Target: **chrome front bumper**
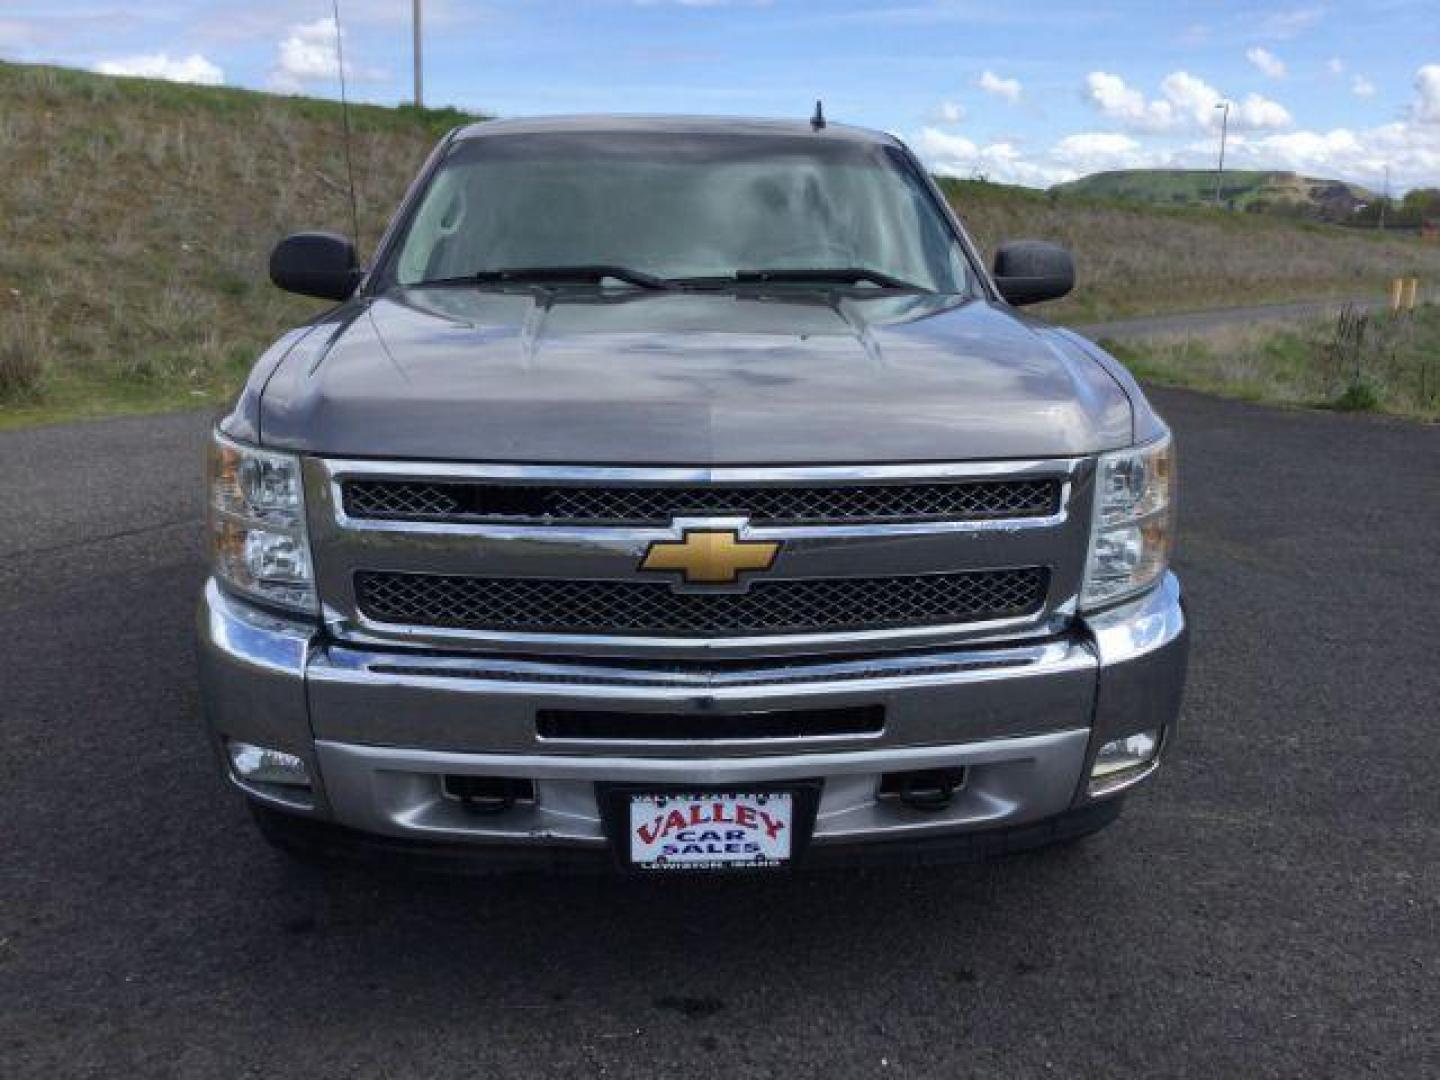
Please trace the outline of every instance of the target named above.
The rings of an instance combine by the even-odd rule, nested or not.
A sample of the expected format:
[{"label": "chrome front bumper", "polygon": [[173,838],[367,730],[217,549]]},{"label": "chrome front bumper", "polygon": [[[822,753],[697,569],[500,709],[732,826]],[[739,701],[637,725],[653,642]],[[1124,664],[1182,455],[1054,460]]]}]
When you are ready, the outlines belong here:
[{"label": "chrome front bumper", "polygon": [[[327,640],[312,626],[263,613],[208,584],[198,614],[203,699],[217,750],[230,738],[294,753],[307,763],[315,788],[306,795],[236,783],[252,798],[312,818],[390,837],[510,845],[604,846],[596,782],[679,784],[711,788],[800,779],[824,781],[813,839],[815,845],[907,839],[1022,825],[1084,807],[1092,757],[1101,743],[1146,729],[1174,730],[1184,680],[1188,635],[1177,579],[1169,575],[1147,596],[1084,621],[1063,637],[1022,644],[991,645],[861,658],[639,668],[596,661],[516,660],[415,651],[358,649]],[[656,711],[704,721],[706,714],[840,708],[883,705],[885,726],[876,734],[777,739],[674,741],[551,739],[539,736],[535,716],[542,709],[597,709],[626,713]],[[882,774],[943,767],[966,769],[964,786],[944,809],[921,811],[877,797]],[[444,775],[513,776],[534,781],[536,800],[495,815],[479,815],[444,795]]]}]

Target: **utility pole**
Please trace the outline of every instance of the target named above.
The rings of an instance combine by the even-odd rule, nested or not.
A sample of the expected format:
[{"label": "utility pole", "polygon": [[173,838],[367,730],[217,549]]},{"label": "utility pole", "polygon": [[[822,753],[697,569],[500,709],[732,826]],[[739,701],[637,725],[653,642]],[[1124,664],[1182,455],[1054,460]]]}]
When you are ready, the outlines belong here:
[{"label": "utility pole", "polygon": [[1384,170],[1384,186],[1377,219],[1377,230],[1383,231],[1385,227],[1385,216],[1390,196],[1390,168],[1387,163]]},{"label": "utility pole", "polygon": [[422,0],[413,0],[412,6],[413,14],[413,63],[414,85],[414,102],[417,108],[423,108],[423,71],[422,48]]},{"label": "utility pole", "polygon": [[1222,182],[1227,133],[1228,133],[1228,116],[1230,109],[1230,103],[1226,101],[1215,105],[1216,109],[1222,110],[1222,122],[1214,201],[1217,208],[1221,205]]}]

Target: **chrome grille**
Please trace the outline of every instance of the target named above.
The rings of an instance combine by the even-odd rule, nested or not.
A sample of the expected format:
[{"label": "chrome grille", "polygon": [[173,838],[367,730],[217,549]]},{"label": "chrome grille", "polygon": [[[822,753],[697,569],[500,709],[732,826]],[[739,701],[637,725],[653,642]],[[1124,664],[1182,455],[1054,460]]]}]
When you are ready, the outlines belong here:
[{"label": "chrome grille", "polygon": [[871,485],[746,486],[728,485],[576,486],[384,479],[348,480],[343,486],[344,507],[348,516],[359,519],[643,526],[665,525],[677,517],[731,515],[748,517],[753,523],[770,525],[942,520],[956,521],[1043,517],[1057,513],[1062,485],[1055,478],[1036,478]]},{"label": "chrome grille", "polygon": [[370,619],[383,623],[491,631],[625,635],[801,634],[956,624],[1026,616],[1038,612],[1045,601],[1049,574],[1043,566],[896,577],[769,580],[753,583],[747,592],[677,592],[664,582],[498,578],[377,571],[357,571],[354,585],[361,612]]}]

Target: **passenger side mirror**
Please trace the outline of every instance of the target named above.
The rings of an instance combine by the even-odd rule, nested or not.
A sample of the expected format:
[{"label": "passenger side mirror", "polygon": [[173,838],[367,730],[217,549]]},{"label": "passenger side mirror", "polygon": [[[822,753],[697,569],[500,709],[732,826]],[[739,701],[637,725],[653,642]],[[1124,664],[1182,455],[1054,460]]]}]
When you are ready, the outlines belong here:
[{"label": "passenger side mirror", "polygon": [[1058,245],[1044,241],[1020,240],[1002,245],[996,253],[993,272],[996,285],[1004,299],[1012,305],[1019,306],[1063,297],[1073,289],[1075,278],[1074,262],[1070,253]]},{"label": "passenger side mirror", "polygon": [[352,295],[363,275],[354,245],[348,238],[329,232],[302,232],[293,234],[280,241],[272,251],[269,264],[269,273],[273,284],[284,290],[304,295],[339,301],[343,301]]}]

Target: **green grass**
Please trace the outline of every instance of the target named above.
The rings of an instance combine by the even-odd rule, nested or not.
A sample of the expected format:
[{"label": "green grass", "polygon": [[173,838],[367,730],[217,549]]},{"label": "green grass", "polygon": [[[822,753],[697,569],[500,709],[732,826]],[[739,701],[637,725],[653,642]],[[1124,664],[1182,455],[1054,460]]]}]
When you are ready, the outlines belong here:
[{"label": "green grass", "polygon": [[[232,87],[212,87],[140,78],[115,78],[67,68],[0,63],[0,96],[41,106],[69,108],[78,104],[96,111],[96,130],[105,131],[99,111],[113,111],[121,117],[129,110],[162,109],[176,115],[193,115],[239,123],[254,122],[278,106],[294,117],[338,130],[343,120],[341,104],[327,99],[263,94]],[[391,132],[406,134],[419,130],[435,140],[452,128],[476,119],[476,115],[454,108],[418,108],[413,105],[391,107],[352,103],[349,107],[351,128],[358,133]]]},{"label": "green grass", "polygon": [[[1215,172],[1206,170],[1156,169],[1135,169],[1100,172],[1057,185],[1056,189],[1063,194],[1134,199],[1173,204],[1197,204],[1214,201]],[[1262,188],[1275,174],[1267,171],[1231,169],[1224,174],[1222,190],[1250,192]]]},{"label": "green grass", "polygon": [[[223,402],[238,386],[251,362],[282,330],[309,319],[325,305],[279,292],[267,282],[268,253],[276,240],[297,229],[351,230],[340,108],[336,102],[140,79],[119,79],[59,68],[0,63],[0,224],[0,427]],[[1297,298],[1378,295],[1396,273],[1440,282],[1440,247],[1326,227],[1208,211],[1160,209],[1113,199],[1072,197],[982,183],[944,181],[944,188],[988,257],[1006,238],[1039,237],[1063,242],[1076,253],[1081,285],[1072,298],[1036,309],[1043,318],[1078,321]],[[357,106],[352,115],[362,254],[372,250],[393,208],[441,133],[471,118],[455,110]]]},{"label": "green grass", "polygon": [[1440,306],[1426,305],[1410,314],[1355,316],[1345,320],[1313,320],[1278,328],[1226,329],[1191,335],[1170,335],[1145,341],[1103,343],[1142,380],[1270,404],[1380,413],[1427,421],[1440,421]]},{"label": "green grass", "polygon": [[139,382],[120,376],[109,378],[91,375],[61,374],[47,378],[44,395],[18,398],[0,405],[0,431],[61,422],[102,419],[113,416],[144,414],[204,408],[219,408],[229,403],[244,379],[249,366],[248,359],[244,369],[215,373],[206,382]]}]

